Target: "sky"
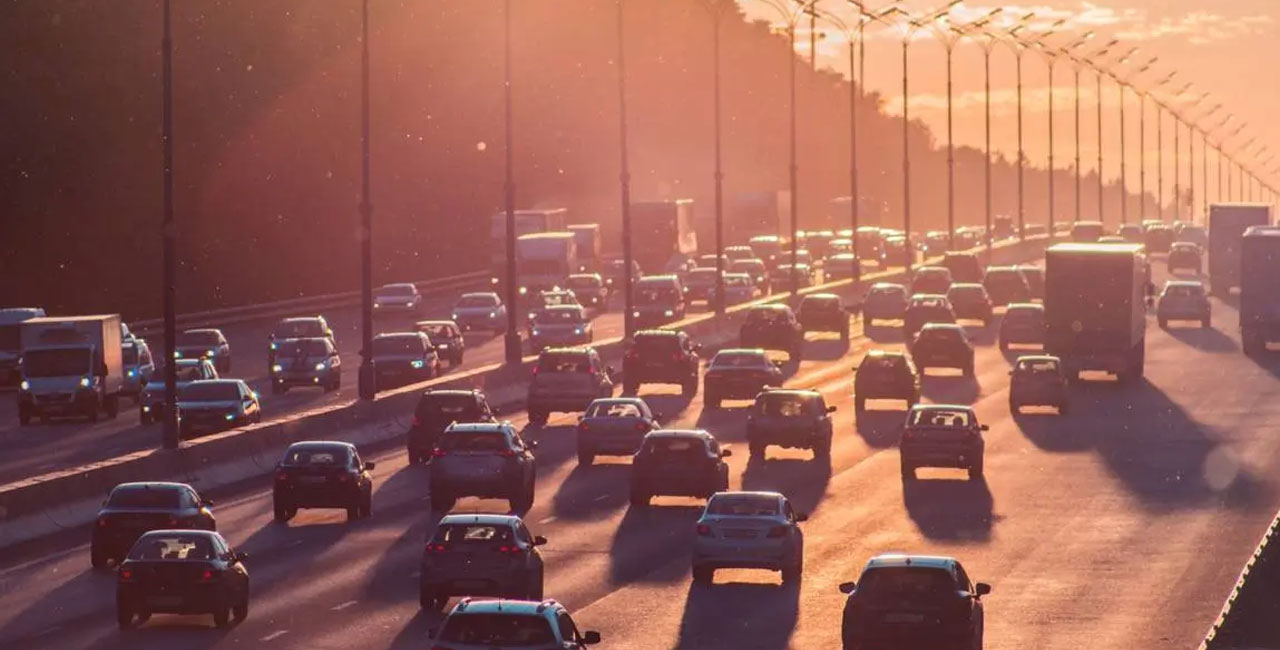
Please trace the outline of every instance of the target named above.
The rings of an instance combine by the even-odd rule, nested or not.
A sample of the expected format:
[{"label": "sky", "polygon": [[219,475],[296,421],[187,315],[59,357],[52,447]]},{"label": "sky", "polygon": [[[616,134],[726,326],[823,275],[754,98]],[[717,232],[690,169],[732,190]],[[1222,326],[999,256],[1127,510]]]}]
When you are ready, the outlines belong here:
[{"label": "sky", "polygon": [[[1019,4],[1000,4],[983,0],[967,0],[951,11],[956,26],[974,21],[998,6],[1003,8],[993,23],[1008,28],[1022,16],[1034,12],[1027,29],[1042,32],[1060,18],[1068,21],[1044,41],[1060,48],[1091,29],[1097,34],[1077,52],[1091,55],[1113,39],[1119,41],[1104,58],[1114,73],[1210,128],[1234,116],[1218,133],[1221,137],[1244,125],[1227,149],[1236,153],[1247,140],[1255,138],[1254,148],[1267,147],[1259,156],[1241,155],[1238,160],[1258,161],[1276,155],[1268,165],[1256,165],[1256,172],[1280,166],[1280,95],[1280,72],[1276,68],[1275,43],[1280,40],[1280,0],[1040,0]],[[928,123],[941,146],[946,144],[945,49],[937,36],[926,30],[915,34],[909,48],[911,117]],[[984,147],[983,48],[972,39],[963,39],[953,47],[953,129],[956,145]],[[902,114],[902,29],[875,24],[867,29],[866,88],[881,94],[890,113]],[[991,51],[992,147],[999,154],[1014,158],[1017,150],[1015,57],[1010,47],[998,44]],[[1034,51],[1023,54],[1024,150],[1030,159],[1044,165],[1048,151],[1048,78],[1045,60]],[[1074,163],[1075,73],[1071,63],[1061,59],[1054,69],[1055,156],[1058,167]],[[1108,77],[1102,85],[1103,175],[1110,179],[1120,176],[1120,90]],[[1098,97],[1095,73],[1086,68],[1081,74],[1081,168],[1096,170]],[[1136,192],[1139,186],[1139,99],[1131,92],[1125,92],[1126,184]],[[818,65],[848,74],[848,41],[839,29],[819,19]],[[1148,191],[1153,193],[1159,151],[1156,135],[1156,109],[1148,102],[1145,133]],[[1172,193],[1174,133],[1167,113],[1163,121],[1165,195]],[[738,0],[748,15],[778,23],[774,0]],[[854,15],[843,0],[821,0],[819,6],[852,24]],[[926,16],[943,1],[902,0],[901,5],[915,16]],[[803,19],[797,33],[798,51],[806,57],[809,51],[809,19]],[[1187,134],[1184,129],[1179,142],[1182,183],[1187,183]],[[1195,184],[1201,183],[1201,141],[1195,137]],[[891,0],[863,0],[872,13],[891,4]],[[1211,197],[1217,180],[1211,156],[1209,189]],[[1270,183],[1280,183],[1280,174],[1259,174]],[[1135,46],[1137,50],[1121,65],[1113,63]],[[1160,88],[1152,88],[1171,73],[1175,76]],[[1143,73],[1137,72],[1153,57],[1158,59]],[[1221,104],[1209,118],[1199,118]]]}]

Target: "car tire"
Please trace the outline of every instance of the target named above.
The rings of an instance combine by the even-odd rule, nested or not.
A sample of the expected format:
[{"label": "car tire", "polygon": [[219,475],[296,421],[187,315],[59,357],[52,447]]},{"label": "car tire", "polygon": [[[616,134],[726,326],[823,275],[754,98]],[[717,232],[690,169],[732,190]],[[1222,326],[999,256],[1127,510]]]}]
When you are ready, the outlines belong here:
[{"label": "car tire", "polygon": [[858,396],[855,396],[855,413],[862,413],[866,411],[866,398]]},{"label": "car tire", "polygon": [[974,363],[971,359],[962,369],[962,374],[964,377],[971,378],[975,376],[975,370]]},{"label": "car tire", "polygon": [[1009,349],[1009,343],[1002,338],[998,342],[999,349],[1003,352],[1007,352]]},{"label": "car tire", "polygon": [[784,567],[781,571],[781,576],[783,584],[793,584],[798,583],[801,579],[803,571],[803,556],[801,555],[793,566]]},{"label": "car tire", "polygon": [[595,453],[587,450],[579,449],[577,453],[577,461],[580,466],[589,466],[593,464]]},{"label": "car tire", "polygon": [[1012,415],[1018,415],[1022,412],[1020,410],[1021,406],[1017,403],[1011,399],[1009,402],[1009,410]]},{"label": "car tire", "polygon": [[1206,317],[1201,320],[1201,325],[1202,329],[1209,329],[1211,326],[1211,319],[1208,317]]},{"label": "car tire", "polygon": [[30,409],[19,405],[18,416],[20,426],[29,426],[32,418]]},{"label": "car tire", "polygon": [[232,619],[238,623],[246,620],[249,612],[249,596],[247,586],[246,591],[241,600],[241,601],[232,607]]},{"label": "car tire", "polygon": [[91,566],[95,569],[102,569],[106,567],[110,558],[104,552],[93,545],[91,545],[90,553],[91,557]]},{"label": "car tire", "polygon": [[542,409],[529,409],[529,423],[536,426],[545,426],[549,418],[549,412]]},{"label": "car tire", "polygon": [[433,511],[446,512],[452,509],[456,503],[456,498],[448,494],[441,491],[431,490],[430,503]]},{"label": "car tire", "polygon": [[711,409],[720,409],[721,400],[718,396],[704,390],[704,408]]},{"label": "car tire", "polygon": [[371,489],[370,492],[366,493],[363,498],[362,509],[362,514],[363,518],[371,518],[373,513]]},{"label": "car tire", "polygon": [[419,590],[419,600],[420,608],[425,611],[435,612],[439,612],[447,601],[448,596],[439,595],[423,584]]},{"label": "car tire", "polygon": [[850,330],[847,325],[840,330],[840,340],[844,343],[848,343],[851,337]]},{"label": "car tire", "polygon": [[185,423],[179,423],[179,439],[187,439],[192,437],[192,429],[190,425]]},{"label": "car tire", "polygon": [[119,628],[123,629],[127,629],[132,626],[134,618],[134,613],[129,605],[121,600],[117,598],[116,609],[116,617]]},{"label": "car tire", "polygon": [[767,445],[749,440],[748,444],[749,448],[749,456],[751,460],[764,460],[766,455]]},{"label": "car tire", "polygon": [[984,457],[980,455],[975,462],[968,468],[969,480],[977,480],[983,478],[984,474]]},{"label": "car tire", "polygon": [[1061,416],[1067,415],[1069,411],[1068,403],[1064,401],[1057,405],[1058,414]]},{"label": "car tire", "polygon": [[832,441],[831,436],[828,435],[818,442],[814,449],[814,455],[815,459],[829,459],[831,456]]},{"label": "car tire", "polygon": [[535,499],[534,488],[530,486],[521,491],[519,495],[508,498],[508,504],[510,509],[516,512],[527,513],[532,507]]},{"label": "car tire", "polygon": [[152,615],[151,611],[144,610],[140,610],[135,613],[135,624],[140,625],[144,624],[149,621]]},{"label": "car tire", "polygon": [[347,523],[353,522],[361,518],[362,512],[362,508],[359,504],[346,507]]},{"label": "car tire", "polygon": [[104,404],[104,410],[108,418],[115,419],[119,413],[119,400],[118,396],[112,396],[105,399]]},{"label": "car tire", "polygon": [[213,620],[216,627],[221,628],[226,627],[230,621],[230,608],[224,603],[219,603],[212,612]]},{"label": "car tire", "polygon": [[296,514],[296,508],[291,508],[286,504],[277,502],[273,504],[273,513],[275,521],[281,523],[285,523],[292,519]]},{"label": "car tire", "polygon": [[422,463],[424,459],[422,455],[419,454],[412,449],[408,449],[407,452],[408,461],[410,465],[416,465]]},{"label": "car tire", "polygon": [[692,574],[693,582],[699,584],[711,584],[714,580],[715,568],[694,565],[691,570]]},{"label": "car tire", "polygon": [[629,502],[632,507],[648,507],[652,496],[651,494],[637,491],[633,488],[630,492],[629,497]]},{"label": "car tire", "polygon": [[638,384],[628,382],[624,382],[622,394],[627,396],[634,395],[638,392]]},{"label": "car tire", "polygon": [[902,459],[900,464],[901,468],[901,473],[903,481],[906,482],[914,481],[916,478],[916,467],[905,459]]},{"label": "car tire", "polygon": [[540,569],[529,581],[528,589],[526,596],[528,600],[538,602],[542,601],[544,597],[544,578],[543,571]]}]

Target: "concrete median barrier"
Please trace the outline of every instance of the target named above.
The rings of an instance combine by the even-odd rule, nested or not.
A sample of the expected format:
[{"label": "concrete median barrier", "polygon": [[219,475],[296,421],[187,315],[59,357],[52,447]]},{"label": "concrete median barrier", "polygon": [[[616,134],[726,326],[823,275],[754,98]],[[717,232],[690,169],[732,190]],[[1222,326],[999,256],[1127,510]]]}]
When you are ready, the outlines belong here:
[{"label": "concrete median barrier", "polygon": [[[517,366],[494,364],[379,393],[375,402],[352,401],[320,408],[186,442],[178,450],[148,450],[0,486],[0,549],[74,528],[90,525],[102,500],[116,483],[141,480],[173,480],[187,482],[205,491],[268,475],[288,444],[305,439],[339,439],[366,446],[390,447],[403,440],[419,395],[426,388],[481,388],[502,414],[522,407],[535,356],[528,356]],[[753,304],[789,300],[789,293],[779,293],[748,304],[734,306],[721,318],[706,312],[665,327],[682,329],[710,349],[733,344],[744,312]],[[997,244],[990,253],[990,264],[1011,264],[1039,259],[1048,240],[1042,237],[1020,242],[1010,241]],[[902,281],[903,269],[867,272],[859,284],[846,280],[804,289],[800,293],[833,292],[849,297],[874,281]],[[594,343],[607,363],[619,369],[625,342],[620,337]]]},{"label": "concrete median barrier", "polygon": [[1220,614],[1200,646],[1201,650],[1251,650],[1280,647],[1280,552],[1280,513],[1267,529],[1254,553],[1249,557]]}]

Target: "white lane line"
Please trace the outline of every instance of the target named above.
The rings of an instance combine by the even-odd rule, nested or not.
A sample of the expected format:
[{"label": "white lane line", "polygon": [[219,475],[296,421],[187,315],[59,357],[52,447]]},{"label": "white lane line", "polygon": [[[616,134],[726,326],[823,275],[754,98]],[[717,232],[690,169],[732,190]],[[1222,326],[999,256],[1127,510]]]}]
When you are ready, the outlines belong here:
[{"label": "white lane line", "polygon": [[278,630],[265,636],[260,639],[261,642],[268,642],[280,637],[288,633],[288,630]]},{"label": "white lane line", "polygon": [[602,494],[598,496],[593,499],[594,502],[598,502],[606,499],[610,497],[610,496],[607,492],[606,494]]},{"label": "white lane line", "polygon": [[540,525],[544,525],[549,524],[557,520],[557,516],[550,516],[543,519],[538,522]]},{"label": "white lane line", "polygon": [[343,603],[337,605],[331,608],[332,611],[341,611],[358,603],[354,600],[350,600]]}]

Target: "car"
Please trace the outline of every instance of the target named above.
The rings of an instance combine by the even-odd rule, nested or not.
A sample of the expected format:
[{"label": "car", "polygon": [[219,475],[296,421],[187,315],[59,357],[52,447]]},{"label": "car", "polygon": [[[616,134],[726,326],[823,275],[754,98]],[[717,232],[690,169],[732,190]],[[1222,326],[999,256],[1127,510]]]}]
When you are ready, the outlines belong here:
[{"label": "car", "polygon": [[92,530],[90,550],[91,565],[95,568],[103,568],[112,560],[121,563],[135,543],[144,533],[152,530],[188,528],[215,531],[218,525],[211,509],[213,502],[201,498],[195,489],[188,484],[150,481],[122,483],[112,489],[99,510]]},{"label": "car", "polygon": [[540,291],[531,297],[532,304],[527,315],[527,322],[531,325],[544,312],[558,306],[581,306],[575,293],[569,289],[553,289]]},{"label": "car", "polygon": [[909,300],[906,288],[901,284],[882,282],[877,282],[869,288],[863,301],[861,309],[865,324],[870,327],[878,321],[891,321],[902,320],[905,316]]},{"label": "car", "polygon": [[1132,243],[1145,243],[1145,234],[1141,225],[1135,224],[1121,224],[1117,231],[1117,235],[1123,238],[1124,241]]},{"label": "car", "polygon": [[[389,388],[434,378],[440,374],[440,363],[437,351],[431,339],[420,331],[377,334],[372,340],[371,345],[372,352],[371,356],[378,388]],[[320,370],[320,364],[315,367]]]},{"label": "car", "polygon": [[484,596],[508,599],[539,601],[543,599],[544,561],[537,548],[547,543],[546,537],[533,536],[520,516],[511,514],[449,514],[442,518],[424,547],[419,578],[419,605],[425,611],[440,611],[452,596]]},{"label": "car", "polygon": [[982,282],[994,307],[1004,307],[1012,303],[1025,303],[1031,301],[1031,290],[1026,280],[1016,267],[1008,266],[988,266]]},{"label": "car", "polygon": [[747,273],[731,273],[724,274],[724,283],[726,299],[726,305],[734,305],[752,301],[762,297],[763,293],[752,276]]},{"label": "car", "polygon": [[866,403],[868,399],[885,400],[905,400],[908,409],[918,403],[921,397],[920,376],[919,372],[910,358],[902,352],[878,349],[868,351],[859,365],[855,367],[854,388],[855,411],[860,414],[866,410]]},{"label": "car", "polygon": [[135,402],[139,401],[142,390],[148,384],[156,369],[156,365],[148,343],[143,339],[135,338],[133,342],[122,344],[122,362],[124,373],[124,380],[121,393],[132,397]]},{"label": "car", "polygon": [[408,432],[406,445],[408,458],[411,464],[425,463],[429,460],[438,438],[449,425],[455,423],[495,422],[494,411],[488,403],[485,394],[477,389],[427,389],[421,394],[415,407],[411,426]]},{"label": "car", "polygon": [[432,456],[429,489],[431,507],[437,511],[449,511],[460,497],[469,496],[506,499],[512,510],[526,512],[534,504],[536,481],[536,460],[532,451],[537,445],[536,441],[525,441],[510,422],[495,423],[453,423],[438,437]]},{"label": "car", "polygon": [[[625,282],[624,278],[627,268],[624,259],[604,259],[601,272],[605,285],[610,292],[621,291]],[[633,286],[643,275],[642,270],[638,262],[632,259],[631,270],[631,279]]]},{"label": "car", "polygon": [[839,333],[841,341],[847,342],[850,337],[850,325],[848,313],[842,304],[839,296],[831,293],[817,293],[807,295],[802,298],[797,316],[802,328],[802,335],[812,331],[823,332],[834,332]]},{"label": "car", "polygon": [[703,379],[703,399],[705,408],[718,409],[724,399],[754,399],[760,391],[769,386],[780,386],[783,381],[783,375],[778,362],[769,361],[763,349],[729,348],[718,351],[709,364]]},{"label": "car", "polygon": [[567,276],[565,283],[583,305],[599,311],[607,310],[609,290],[600,274],[596,273],[577,273]]},{"label": "car", "polygon": [[434,347],[440,360],[447,360],[451,368],[463,364],[466,345],[462,330],[453,320],[425,320],[414,323],[413,330],[427,335]]},{"label": "car", "polygon": [[1068,408],[1068,378],[1058,357],[1047,355],[1026,355],[1018,357],[1010,371],[1009,407],[1012,414],[1019,414],[1023,406],[1046,406],[1055,407],[1061,415],[1066,415]]},{"label": "car", "polygon": [[1096,242],[1107,233],[1103,224],[1098,221],[1078,221],[1070,225],[1070,239],[1074,242]]},{"label": "car", "polygon": [[920,330],[925,325],[929,323],[956,323],[957,319],[953,306],[945,295],[917,294],[912,296],[908,304],[904,318],[904,334],[906,339],[911,340]]},{"label": "car", "polygon": [[882,267],[887,266],[905,266],[909,263],[913,264],[917,256],[914,251],[908,251],[906,238],[898,233],[894,235],[886,236],[884,240],[884,261]]},{"label": "car", "polygon": [[496,335],[505,333],[507,329],[507,308],[495,292],[471,292],[462,294],[452,308],[450,317],[464,332],[477,331],[488,331]]},{"label": "car", "polygon": [[1015,267],[1022,276],[1030,291],[1031,300],[1044,300],[1044,271],[1042,267],[1031,265],[1019,265]]},{"label": "car", "polygon": [[768,303],[749,307],[739,331],[739,342],[741,347],[785,351],[793,361],[799,362],[803,350],[804,336],[803,330],[795,314],[788,305],[781,303]]},{"label": "car", "polygon": [[1160,293],[1157,304],[1157,318],[1160,328],[1166,328],[1171,320],[1192,320],[1199,321],[1202,328],[1209,328],[1211,324],[1211,307],[1203,282],[1190,280],[1172,280],[1166,282]]},{"label": "car", "polygon": [[1207,230],[1201,226],[1194,226],[1188,224],[1177,230],[1176,237],[1176,242],[1184,242],[1196,244],[1202,248],[1207,247],[1209,243]]},{"label": "car", "polygon": [[46,311],[38,307],[12,307],[8,308],[0,308],[0,387],[17,387],[21,380],[20,362],[21,358],[21,323],[32,318],[41,318],[47,316]]},{"label": "car", "polygon": [[[948,251],[943,255],[942,266],[950,270],[952,282],[969,283],[979,283],[983,281],[984,269],[976,253],[970,252]],[[967,246],[959,246],[963,248],[976,246],[980,237],[974,237]]]},{"label": "car", "polygon": [[191,382],[178,391],[177,404],[180,436],[186,438],[201,432],[215,432],[261,421],[261,407],[258,396],[242,379],[214,379]]},{"label": "car", "polygon": [[406,312],[415,313],[421,309],[422,296],[415,285],[411,283],[396,283],[384,285],[375,289],[373,293],[373,307],[375,315],[383,313],[396,312]]},{"label": "car", "polygon": [[1167,225],[1161,224],[1157,224],[1146,229],[1144,239],[1144,243],[1148,251],[1152,253],[1167,253],[1175,239],[1174,231]]},{"label": "car", "polygon": [[954,280],[950,269],[940,266],[921,266],[915,270],[911,283],[911,294],[934,294],[943,295],[948,291]]},{"label": "car", "polygon": [[930,367],[938,367],[959,368],[965,377],[974,377],[974,364],[975,352],[962,327],[956,324],[928,323],[920,330],[911,341],[909,346],[912,359],[919,372],[923,373]]},{"label": "car", "polygon": [[209,530],[153,530],[139,538],[117,570],[116,587],[116,616],[119,627],[126,630],[136,622],[144,623],[155,613],[187,615],[211,614],[216,627],[225,627],[232,620],[242,623],[248,616],[250,592],[249,574],[244,564],[248,554],[235,551],[220,534]]},{"label": "car", "polygon": [[645,434],[659,428],[657,418],[643,399],[632,397],[598,399],[593,401],[579,421],[577,428],[577,457],[579,465],[591,465],[596,455],[619,455],[632,456],[637,452]]},{"label": "car", "polygon": [[779,492],[757,491],[726,491],[713,494],[708,500],[696,523],[692,559],[692,576],[695,583],[711,583],[718,568],[750,568],[780,571],[783,583],[794,583],[800,580],[803,568],[804,538],[799,524],[807,520],[807,514],[795,510],[789,500]]},{"label": "car", "polygon": [[970,406],[939,404],[915,404],[908,413],[899,445],[903,481],[915,480],[917,467],[942,467],[967,469],[970,480],[982,479],[984,472],[984,451],[985,443],[981,432],[988,431],[988,425],[978,423],[976,414]]},{"label": "car", "polygon": [[816,256],[821,257],[825,256],[829,248],[831,243],[836,237],[836,233],[831,230],[822,230],[820,231],[803,231],[799,233],[800,238],[799,241],[806,251],[810,251]]},{"label": "car", "polygon": [[362,462],[355,446],[351,443],[334,441],[302,441],[291,444],[275,467],[273,486],[273,512],[275,521],[282,523],[290,521],[301,508],[328,508],[345,509],[348,521],[371,517],[372,513],[372,499],[373,483],[371,472],[375,467],[374,462]]},{"label": "car", "polygon": [[921,247],[922,251],[926,257],[940,256],[946,251],[950,244],[951,237],[948,232],[939,230],[932,230],[925,233],[921,241]]},{"label": "car", "polygon": [[760,287],[762,292],[767,294],[771,292],[771,277],[767,265],[763,260],[756,258],[750,258],[748,259],[736,259],[732,261],[729,268],[730,272],[737,273],[745,273],[751,276],[758,287]]},{"label": "car", "polygon": [[946,294],[947,298],[951,303],[957,319],[974,320],[981,321],[984,327],[990,324],[993,318],[994,308],[993,304],[983,284],[975,283],[954,283]]},{"label": "car", "polygon": [[179,335],[175,350],[175,358],[182,359],[197,359],[206,358],[212,362],[220,374],[225,374],[231,371],[232,354],[229,343],[221,330],[214,328],[187,329]]},{"label": "car", "polygon": [[590,344],[594,338],[594,329],[584,307],[577,305],[556,305],[541,310],[530,322],[530,346],[535,353],[549,347],[568,347]]},{"label": "car", "polygon": [[683,286],[679,278],[671,274],[645,276],[637,281],[633,293],[633,321],[636,328],[656,327],[668,323],[681,320],[685,317],[686,305]]},{"label": "car", "polygon": [[268,368],[273,367],[281,343],[288,340],[321,338],[328,339],[331,344],[336,347],[336,340],[334,334],[327,321],[322,315],[313,317],[301,317],[287,318],[280,320],[269,335],[268,358]]},{"label": "car", "polygon": [[836,406],[827,406],[821,393],[815,390],[767,388],[757,395],[747,417],[746,432],[751,459],[764,460],[768,446],[813,450],[815,459],[826,459],[830,457],[833,433],[831,414],[836,411]]},{"label": "car", "polygon": [[745,245],[734,245],[725,247],[724,252],[725,256],[731,263],[735,261],[756,258],[756,253],[751,246]]},{"label": "car", "polygon": [[1124,237],[1117,235],[1106,235],[1101,237],[1097,241],[1097,243],[1127,243],[1127,241]]},{"label": "car", "polygon": [[1024,236],[1031,237],[1046,236],[1049,232],[1047,227],[1045,224],[1031,223],[1026,223],[1024,229]]},{"label": "car", "polygon": [[[145,425],[160,421],[165,400],[165,370],[163,366],[157,369],[143,388],[139,398],[140,423]],[[180,359],[174,361],[177,376],[176,389],[179,390],[194,381],[217,379],[219,375],[212,363],[206,359]]]},{"label": "car", "polygon": [[861,277],[860,261],[850,251],[829,256],[823,262],[824,281],[828,283],[843,280],[855,280]]},{"label": "car", "polygon": [[856,243],[856,253],[860,260],[869,261],[881,267],[885,266],[885,240],[887,235],[879,228],[872,226],[860,226],[854,235]]},{"label": "car", "polygon": [[775,235],[758,235],[750,238],[748,242],[749,247],[755,252],[755,257],[765,262],[771,268],[780,262],[783,257],[789,255],[784,249],[782,239]]},{"label": "car", "polygon": [[571,650],[581,650],[587,646],[600,643],[601,635],[595,631],[580,632],[566,608],[555,600],[549,599],[538,602],[503,599],[499,600],[465,598],[451,610],[438,631],[432,631],[433,648],[446,648],[450,650],[491,650],[495,648],[551,648]]},{"label": "car", "polygon": [[1166,261],[1168,270],[1171,274],[1180,269],[1190,270],[1198,275],[1202,269],[1202,249],[1198,244],[1182,241],[1171,244]]},{"label": "car", "polygon": [[998,344],[1001,350],[1007,350],[1013,345],[1044,345],[1046,336],[1046,324],[1043,305],[1034,303],[1015,303],[1009,305],[1000,325]]},{"label": "car", "polygon": [[285,394],[291,387],[312,386],[320,387],[326,392],[337,390],[341,385],[342,362],[339,354],[331,339],[318,337],[319,338],[277,339],[272,343],[275,347],[274,360],[270,368],[271,389],[273,394]]},{"label": "car", "polygon": [[614,370],[605,365],[594,348],[548,348],[541,351],[533,370],[533,375],[528,387],[526,403],[530,424],[537,426],[545,425],[551,412],[584,412],[593,400],[611,396],[614,385],[612,377]]},{"label": "car", "polygon": [[[795,278],[799,288],[802,289],[813,286],[815,279],[815,270],[807,263],[800,262],[795,265],[796,270]],[[791,265],[789,262],[776,265],[773,275],[775,281],[781,283],[785,290],[790,290],[792,279]]]},{"label": "car", "polygon": [[639,449],[633,458],[629,491],[629,500],[632,507],[647,507],[654,496],[677,496],[710,498],[714,493],[728,491],[728,466],[724,459],[732,454],[728,448],[723,449],[712,435],[704,430],[686,430],[660,429],[646,434]]},{"label": "car", "polygon": [[716,269],[718,261],[726,269],[730,262],[730,258],[726,255],[720,255],[718,256],[713,253],[699,255],[695,261],[695,269],[700,268]]},{"label": "car", "polygon": [[685,332],[677,330],[641,330],[634,334],[622,361],[623,377],[623,393],[630,395],[636,394],[642,385],[652,383],[681,384],[683,397],[691,397],[697,393],[700,361],[698,353],[702,346],[694,342]]},{"label": "car", "polygon": [[980,650],[983,646],[985,624],[982,598],[992,591],[986,583],[973,583],[959,561],[948,557],[888,554],[875,556],[868,561],[857,581],[839,584],[839,591],[848,595],[842,612],[841,633],[843,650],[863,650],[876,647],[899,648],[960,648]]},{"label": "car", "polygon": [[685,299],[691,303],[695,301],[702,301],[710,304],[715,294],[717,278],[717,270],[713,267],[699,267],[690,272],[684,284],[685,294]]}]

